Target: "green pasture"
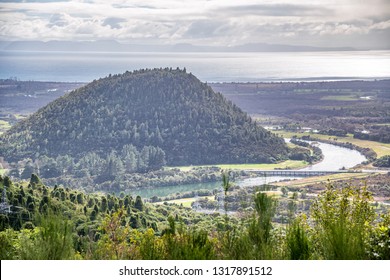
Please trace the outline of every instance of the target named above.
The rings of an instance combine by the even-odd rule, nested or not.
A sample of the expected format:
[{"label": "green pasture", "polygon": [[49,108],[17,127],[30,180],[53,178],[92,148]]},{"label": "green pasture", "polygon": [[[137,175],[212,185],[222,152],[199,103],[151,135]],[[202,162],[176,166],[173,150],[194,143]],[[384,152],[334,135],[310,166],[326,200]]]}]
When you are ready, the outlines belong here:
[{"label": "green pasture", "polygon": [[274,164],[221,164],[211,165],[189,166],[184,166],[168,167],[171,168],[177,168],[181,170],[182,171],[188,171],[192,169],[192,168],[203,167],[218,167],[222,169],[229,170],[227,169],[244,170],[252,170],[250,169],[259,170],[263,170],[286,169],[297,169],[302,168],[308,166],[308,162],[302,161],[287,160],[282,162]]},{"label": "green pasture", "polygon": [[342,180],[348,180],[354,178],[359,178],[363,179],[373,174],[371,173],[338,173],[340,174],[335,174],[322,176],[318,176],[310,177],[294,180],[279,182],[273,184],[273,185],[280,186],[297,187],[301,187],[314,184],[332,182]]}]

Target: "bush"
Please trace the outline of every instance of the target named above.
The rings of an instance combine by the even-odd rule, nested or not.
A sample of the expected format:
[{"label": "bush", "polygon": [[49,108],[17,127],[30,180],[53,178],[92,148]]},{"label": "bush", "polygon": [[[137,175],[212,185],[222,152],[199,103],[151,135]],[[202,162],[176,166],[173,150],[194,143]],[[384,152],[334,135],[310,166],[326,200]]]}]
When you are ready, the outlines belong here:
[{"label": "bush", "polygon": [[339,189],[335,189],[330,183],[324,193],[313,203],[311,211],[312,217],[314,224],[314,236],[316,252],[321,259],[340,260],[352,259],[356,260],[361,259],[367,259],[369,248],[368,240],[371,233],[375,215],[373,208],[370,206],[371,196],[366,187],[361,188],[349,186]]}]

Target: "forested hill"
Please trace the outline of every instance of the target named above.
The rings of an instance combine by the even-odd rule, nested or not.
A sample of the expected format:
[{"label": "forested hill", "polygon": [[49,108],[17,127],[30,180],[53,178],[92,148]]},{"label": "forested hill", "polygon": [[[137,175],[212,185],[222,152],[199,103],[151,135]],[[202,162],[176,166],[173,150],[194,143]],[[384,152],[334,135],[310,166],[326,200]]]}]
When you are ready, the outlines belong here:
[{"label": "forested hill", "polygon": [[69,156],[77,161],[89,154],[105,158],[109,155],[115,155],[135,161],[144,160],[146,167],[152,169],[166,163],[170,165],[255,162],[271,162],[283,159],[287,156],[287,148],[282,139],[271,134],[259,126],[239,108],[214,91],[207,85],[201,82],[193,75],[178,69],[156,69],[129,72],[119,75],[113,75],[97,80],[54,101],[43,108],[24,121],[17,124],[0,138],[0,153],[10,162],[27,158],[36,159],[43,156],[54,158],[58,156]]}]

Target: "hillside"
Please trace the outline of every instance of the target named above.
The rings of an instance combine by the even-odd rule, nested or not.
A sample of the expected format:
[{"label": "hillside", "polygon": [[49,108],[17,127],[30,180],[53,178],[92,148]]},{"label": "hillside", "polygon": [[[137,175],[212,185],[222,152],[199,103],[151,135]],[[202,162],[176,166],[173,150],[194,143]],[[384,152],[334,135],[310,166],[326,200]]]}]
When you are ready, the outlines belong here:
[{"label": "hillside", "polygon": [[0,137],[0,153],[7,161],[12,162],[29,158],[33,160],[44,157],[55,158],[66,156],[67,160],[92,162],[101,158],[114,163],[118,157],[131,169],[145,171],[158,168],[165,164],[171,165],[260,162],[272,162],[287,158],[287,149],[283,140],[271,134],[259,126],[239,108],[192,75],[183,70],[161,69],[134,71],[97,80],[54,101],[12,128]]}]

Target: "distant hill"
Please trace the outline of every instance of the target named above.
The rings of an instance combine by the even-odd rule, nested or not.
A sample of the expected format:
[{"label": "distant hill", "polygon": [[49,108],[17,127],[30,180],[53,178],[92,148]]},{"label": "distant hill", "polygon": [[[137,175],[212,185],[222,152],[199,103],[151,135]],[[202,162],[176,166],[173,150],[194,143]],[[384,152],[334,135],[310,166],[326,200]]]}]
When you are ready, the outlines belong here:
[{"label": "distant hill", "polygon": [[44,51],[48,52],[53,51],[80,52],[160,52],[312,52],[335,51],[356,51],[357,49],[350,47],[319,47],[299,45],[268,44],[266,43],[248,44],[232,46],[212,46],[185,44],[160,45],[132,44],[123,44],[113,40],[101,40],[99,41],[50,41],[46,42],[40,41],[0,41],[0,50],[11,51]]},{"label": "distant hill", "polygon": [[116,156],[121,158],[124,164],[144,160],[144,170],[158,168],[165,164],[172,165],[261,162],[275,162],[286,158],[288,150],[282,139],[275,136],[258,125],[238,107],[225,99],[222,95],[213,91],[208,85],[201,82],[193,75],[179,69],[156,69],[129,72],[119,75],[113,75],[93,82],[53,101],[25,120],[17,124],[0,137],[0,153],[9,163],[28,158],[35,159],[44,157],[55,158],[62,156],[70,157],[74,162],[87,161],[91,164],[98,157],[113,161]]}]

